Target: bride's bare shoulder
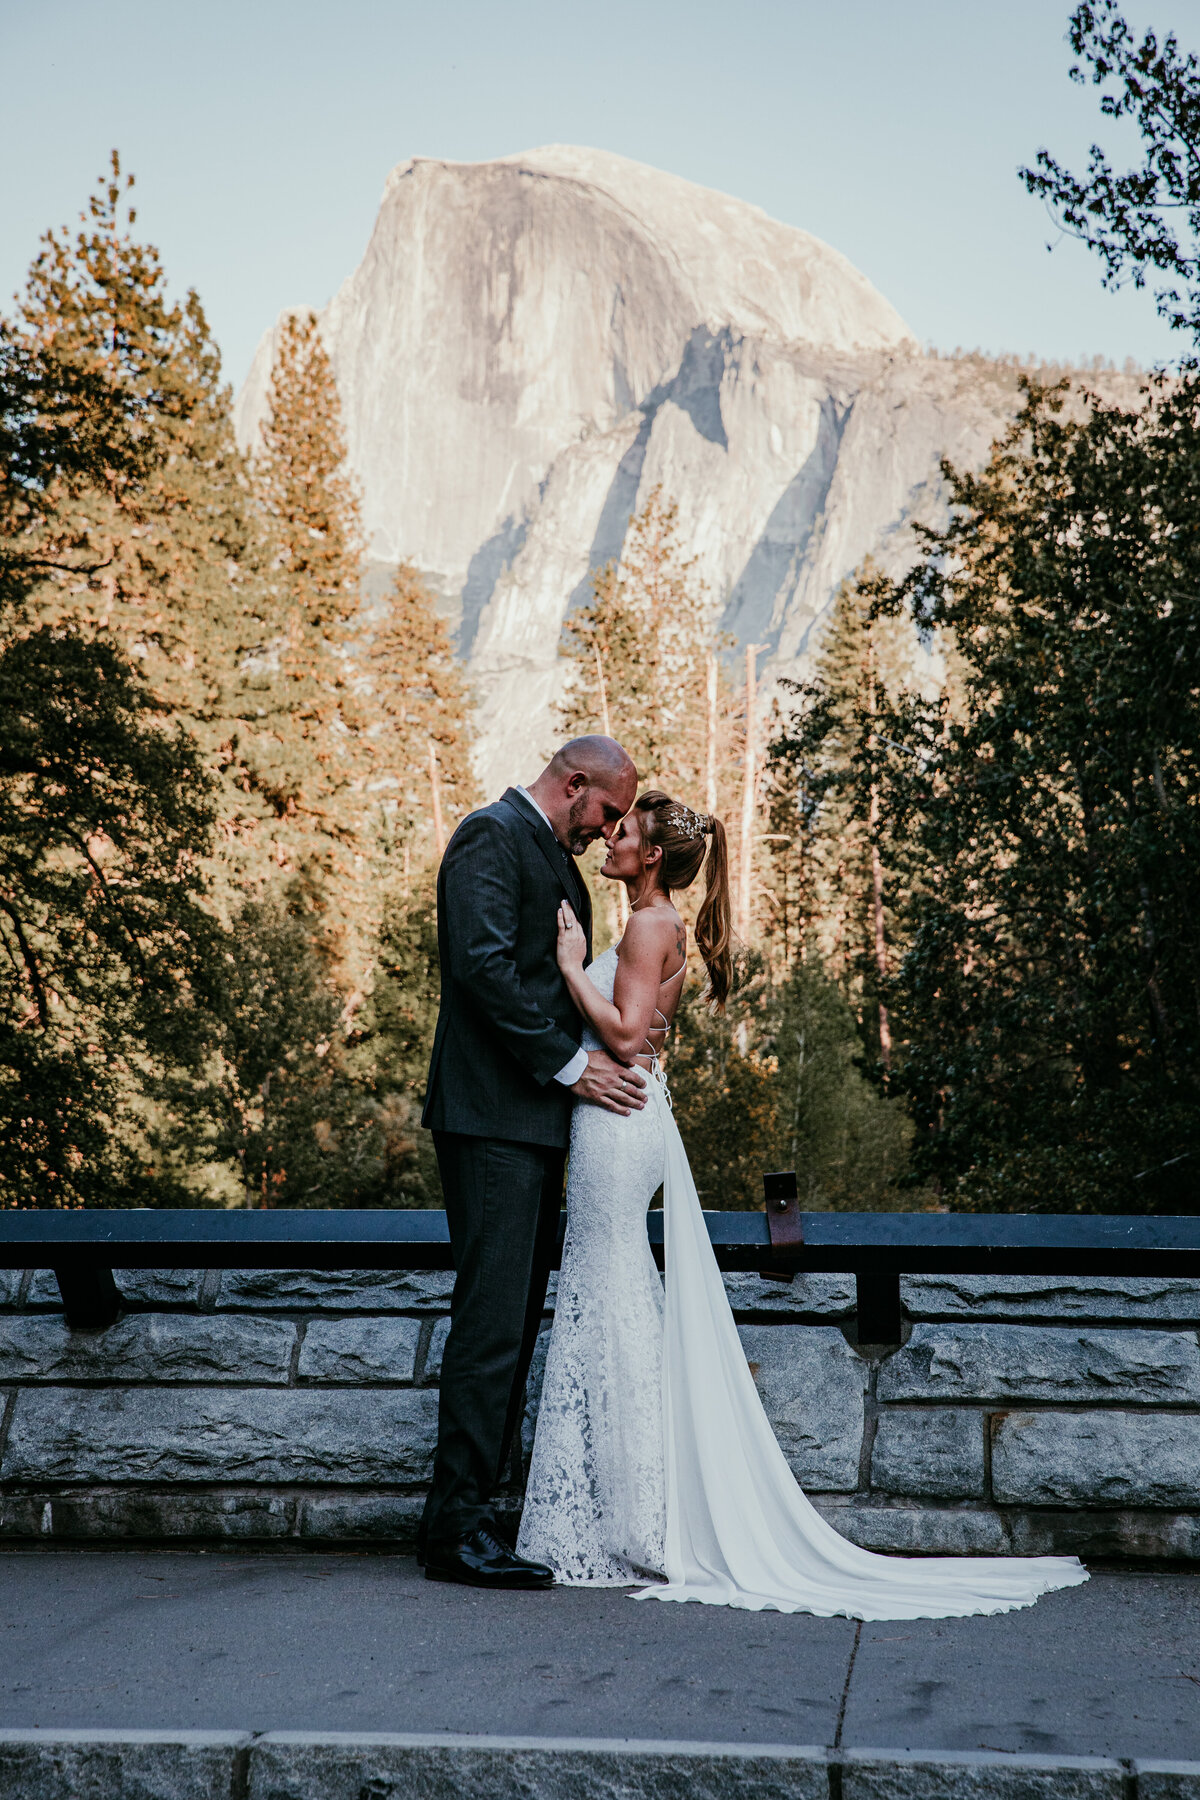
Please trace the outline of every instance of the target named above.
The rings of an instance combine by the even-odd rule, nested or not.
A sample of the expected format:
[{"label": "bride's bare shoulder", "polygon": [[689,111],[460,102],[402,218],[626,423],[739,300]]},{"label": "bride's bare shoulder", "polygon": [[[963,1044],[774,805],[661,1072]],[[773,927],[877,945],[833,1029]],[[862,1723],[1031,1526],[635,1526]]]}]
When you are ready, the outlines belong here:
[{"label": "bride's bare shoulder", "polygon": [[686,955],[686,929],[681,917],[673,906],[666,905],[633,912],[628,920],[620,947],[620,954],[642,963],[657,959],[661,964],[676,963]]}]

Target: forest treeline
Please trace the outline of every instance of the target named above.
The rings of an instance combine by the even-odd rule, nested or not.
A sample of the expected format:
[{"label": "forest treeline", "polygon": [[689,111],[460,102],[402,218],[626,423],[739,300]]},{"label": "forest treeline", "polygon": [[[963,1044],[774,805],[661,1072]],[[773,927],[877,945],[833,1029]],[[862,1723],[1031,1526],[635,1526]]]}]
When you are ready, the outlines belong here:
[{"label": "forest treeline", "polygon": [[[438,990],[433,880],[446,837],[473,803],[471,695],[435,594],[409,563],[369,593],[358,494],[348,470],[335,382],[313,315],[297,311],[279,326],[264,429],[248,456],[234,444],[230,392],[198,297],[173,302],[115,159],[76,231],[48,232],[0,341],[0,1205],[406,1206],[440,1203],[431,1146],[418,1121]],[[656,488],[631,520],[620,562],[593,572],[590,601],[567,616],[558,735],[606,729],[625,741],[647,780],[726,820],[733,856],[739,980],[725,1016],[710,1016],[691,987],[671,1041],[670,1085],[706,1205],[756,1205],[764,1168],[795,1166],[808,1207],[1190,1210],[1200,1146],[1200,935],[1193,896],[1200,794],[1200,371],[1186,359],[1126,404],[1024,372],[1022,406],[981,471],[945,470],[951,523],[926,532],[903,579],[866,564],[835,595],[806,681],[760,692],[761,647],[727,643],[668,493]],[[1117,177],[1097,152],[1083,181],[1043,153],[1024,179],[1103,258],[1106,280],[1155,281],[1158,306],[1182,334],[1200,330],[1200,189],[1194,190],[1200,71],[1171,38],[1137,37],[1107,0],[1072,17],[1079,77],[1097,82],[1106,114],[1135,118],[1146,165]],[[622,929],[621,897],[591,873],[599,948]]]}]

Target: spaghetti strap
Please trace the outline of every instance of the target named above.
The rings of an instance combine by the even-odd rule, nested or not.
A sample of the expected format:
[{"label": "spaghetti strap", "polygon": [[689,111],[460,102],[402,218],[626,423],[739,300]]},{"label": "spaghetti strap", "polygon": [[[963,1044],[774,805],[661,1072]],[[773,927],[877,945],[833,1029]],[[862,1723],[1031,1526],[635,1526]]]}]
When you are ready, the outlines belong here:
[{"label": "spaghetti strap", "polygon": [[687,965],[686,958],[671,975],[664,977],[660,980],[660,987],[674,980],[685,971]]}]

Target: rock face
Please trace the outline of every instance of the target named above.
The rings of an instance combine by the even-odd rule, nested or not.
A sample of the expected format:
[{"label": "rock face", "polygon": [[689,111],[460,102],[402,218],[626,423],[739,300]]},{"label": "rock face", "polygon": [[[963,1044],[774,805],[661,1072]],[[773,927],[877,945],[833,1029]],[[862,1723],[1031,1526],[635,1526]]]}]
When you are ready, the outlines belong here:
[{"label": "rock face", "polygon": [[[384,564],[411,557],[452,604],[480,703],[481,772],[488,786],[531,771],[554,733],[550,705],[559,690],[558,648],[563,614],[589,592],[589,571],[620,554],[628,519],[656,482],[679,504],[682,532],[726,631],[766,646],[779,673],[800,661],[839,581],[870,551],[892,566],[911,555],[910,519],[941,512],[940,457],[976,463],[1015,400],[1012,369],[925,357],[892,307],[840,254],[805,232],[773,222],[757,208],[603,152],[554,146],[479,165],[416,158],[392,171],[366,256],[320,318],[343,403],[351,461],[362,486],[372,556]],[[252,444],[263,412],[276,334],[267,332],[238,405],[239,436]]]}]

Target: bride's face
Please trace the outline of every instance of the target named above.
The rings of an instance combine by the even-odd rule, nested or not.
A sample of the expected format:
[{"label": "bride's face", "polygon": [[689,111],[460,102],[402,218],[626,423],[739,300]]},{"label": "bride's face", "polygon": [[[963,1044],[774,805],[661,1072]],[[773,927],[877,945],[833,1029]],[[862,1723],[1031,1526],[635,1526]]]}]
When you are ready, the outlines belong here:
[{"label": "bride's face", "polygon": [[607,878],[636,883],[645,873],[645,854],[642,835],[635,815],[631,812],[623,818],[608,843],[608,852],[600,872]]}]

